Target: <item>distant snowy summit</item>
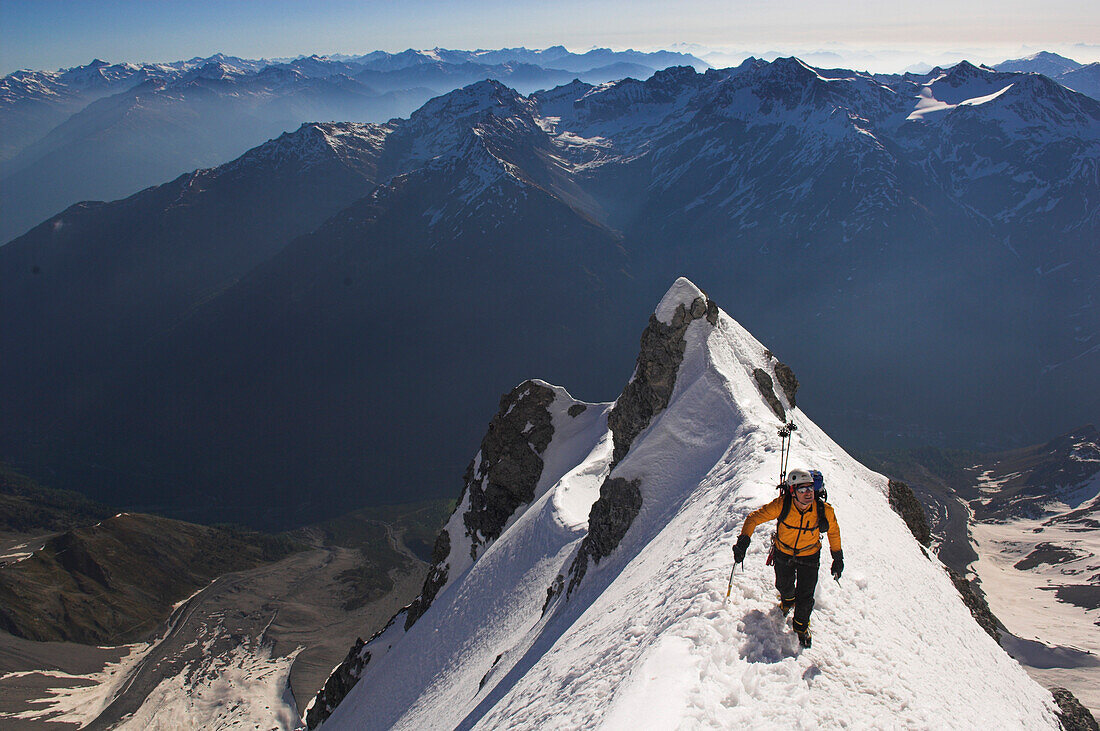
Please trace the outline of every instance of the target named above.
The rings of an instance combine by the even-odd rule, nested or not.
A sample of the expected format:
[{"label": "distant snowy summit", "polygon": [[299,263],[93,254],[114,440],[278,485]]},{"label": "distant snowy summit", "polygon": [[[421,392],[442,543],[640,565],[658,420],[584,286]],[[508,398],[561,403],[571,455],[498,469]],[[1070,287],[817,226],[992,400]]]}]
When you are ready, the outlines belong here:
[{"label": "distant snowy summit", "polygon": [[[435,545],[434,562],[420,597],[368,642],[357,644],[308,710],[309,725],[330,728],[736,727],[740,725],[976,728],[1059,728],[1058,707],[971,617],[941,563],[923,550],[887,502],[887,480],[854,461],[794,405],[794,382],[774,356],[687,279],[679,279],[661,301],[645,329],[634,375],[615,403],[587,404],[542,381],[526,381],[505,396],[472,463],[458,505]],[[798,424],[790,464],[821,469],[843,533],[848,570],[842,582],[820,581],[813,650],[800,651],[777,608],[771,573],[764,565],[766,541],[755,542],[725,604],[732,545],[746,513],[774,497],[779,465],[777,429],[788,418]]]}]

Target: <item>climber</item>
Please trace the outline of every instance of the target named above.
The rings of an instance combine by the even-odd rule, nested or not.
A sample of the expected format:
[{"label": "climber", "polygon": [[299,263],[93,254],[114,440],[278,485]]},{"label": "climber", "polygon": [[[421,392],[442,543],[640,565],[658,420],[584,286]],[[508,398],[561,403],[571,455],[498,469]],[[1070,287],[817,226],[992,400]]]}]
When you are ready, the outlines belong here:
[{"label": "climber", "polygon": [[826,502],[821,472],[793,468],[779,487],[783,494],[752,513],[746,519],[734,548],[735,563],[743,563],[754,530],[758,525],[773,520],[778,520],[769,563],[773,563],[776,577],[775,584],[780,596],[780,609],[785,617],[794,608],[793,626],[801,645],[808,648],[811,644],[810,617],[814,604],[814,595],[818,579],[821,544],[820,533],[827,533],[832,557],[831,571],[833,578],[839,581],[844,566],[839,527],[832,506]]}]

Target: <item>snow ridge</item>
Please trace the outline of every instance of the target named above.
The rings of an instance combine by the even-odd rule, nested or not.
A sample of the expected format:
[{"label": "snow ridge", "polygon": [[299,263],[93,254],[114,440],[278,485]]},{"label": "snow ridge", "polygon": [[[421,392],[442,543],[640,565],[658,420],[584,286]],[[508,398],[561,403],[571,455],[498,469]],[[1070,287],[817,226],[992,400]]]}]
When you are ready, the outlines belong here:
[{"label": "snow ridge", "polygon": [[[417,623],[393,643],[383,661],[371,660],[360,681],[326,723],[325,728],[392,728],[699,727],[1058,727],[1051,695],[1032,681],[974,622],[940,563],[923,552],[886,500],[887,479],[860,466],[780,394],[784,406],[798,424],[793,463],[823,470],[844,538],[848,572],[840,583],[820,581],[814,650],[800,652],[776,609],[770,571],[763,566],[766,539],[759,535],[724,604],[733,540],[747,512],[772,498],[778,470],[777,428],[781,422],[761,395],[753,373],[760,368],[775,375],[771,354],[728,315],[716,310],[714,319],[693,319],[685,329],[683,355],[667,407],[656,412],[609,474],[612,436],[604,410],[571,435],[554,432],[555,470],[542,476],[536,498],[514,516],[498,538],[443,590]],[[620,541],[568,596],[560,591],[561,579],[585,538],[585,525],[574,520],[581,504],[598,502],[594,488],[610,474],[637,484],[642,505]],[[696,292],[681,279],[658,307],[655,322]]]}]

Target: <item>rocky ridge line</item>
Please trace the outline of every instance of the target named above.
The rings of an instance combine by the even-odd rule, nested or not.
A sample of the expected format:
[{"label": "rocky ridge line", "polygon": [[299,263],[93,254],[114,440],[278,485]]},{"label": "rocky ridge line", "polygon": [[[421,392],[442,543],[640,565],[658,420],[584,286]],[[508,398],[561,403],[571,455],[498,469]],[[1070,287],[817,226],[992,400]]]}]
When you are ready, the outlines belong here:
[{"label": "rocky ridge line", "polygon": [[[490,423],[478,453],[467,467],[464,486],[455,510],[469,505],[461,520],[470,541],[470,560],[476,559],[478,549],[499,537],[507,522],[519,507],[532,501],[544,466],[542,456],[551,443],[554,431],[549,407],[555,398],[555,390],[528,379],[501,398],[498,411]],[[423,615],[446,584],[450,575],[453,540],[445,527],[438,535],[433,550],[432,563],[420,594],[365,643],[360,639],[330,676],[306,714],[307,727],[312,729],[324,722],[357,683],[371,658],[370,643],[397,622],[404,613],[404,630],[408,631]],[[575,415],[575,407],[569,413]]]},{"label": "rocky ridge line", "polygon": [[[613,436],[613,457],[609,472],[625,457],[633,441],[669,403],[686,348],[685,333],[693,321],[704,318],[714,327],[718,322],[718,306],[705,295],[694,298],[689,309],[682,302],[678,305],[670,324],[664,324],[653,314],[643,333],[635,373],[608,416],[608,424]],[[600,487],[600,496],[591,508],[588,531],[569,570],[571,577],[567,592],[571,593],[584,577],[590,559],[597,564],[617,547],[640,510],[642,502],[639,482],[609,476]],[[554,593],[552,586],[548,591],[548,604]]]}]

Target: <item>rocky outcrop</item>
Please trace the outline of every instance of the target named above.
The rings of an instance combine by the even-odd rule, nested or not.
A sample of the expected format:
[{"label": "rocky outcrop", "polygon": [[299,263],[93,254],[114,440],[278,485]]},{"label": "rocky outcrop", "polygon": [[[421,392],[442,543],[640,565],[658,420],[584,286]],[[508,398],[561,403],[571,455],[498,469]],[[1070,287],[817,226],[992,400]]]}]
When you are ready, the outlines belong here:
[{"label": "rocky outcrop", "polygon": [[[890,506],[902,518],[913,535],[922,547],[928,547],[932,541],[925,510],[906,483],[894,480],[888,480],[888,498]],[[970,582],[961,574],[949,568],[945,567],[960,596],[976,621],[996,642],[1000,644],[999,622],[990,609],[988,603],[982,594],[974,589]]]},{"label": "rocky outcrop", "polygon": [[888,497],[890,506],[904,521],[918,542],[923,546],[928,547],[931,542],[931,535],[925,510],[906,483],[889,479],[888,488]]},{"label": "rocky outcrop", "polygon": [[[669,403],[686,347],[685,334],[693,321],[705,318],[712,326],[718,325],[718,306],[705,295],[694,299],[689,307],[680,302],[668,324],[653,315],[641,338],[641,345],[634,375],[608,416],[608,424],[613,436],[613,455],[610,471],[625,457],[635,439]],[[569,570],[571,577],[567,594],[577,586],[587,571],[589,560],[597,564],[617,547],[641,509],[642,499],[639,482],[609,476],[601,486],[600,496],[591,508],[588,531]],[[548,603],[552,594],[552,588],[548,595]]]},{"label": "rocky outcrop", "polygon": [[432,552],[432,563],[420,594],[407,608],[405,623],[406,632],[419,619],[431,604],[438,593],[446,583],[448,573],[447,569],[446,560],[450,553],[450,535],[444,528],[438,535]]},{"label": "rocky outcrop", "polygon": [[[470,538],[470,559],[476,558],[477,548],[498,537],[508,520],[519,506],[532,501],[544,464],[541,456],[550,444],[553,434],[552,418],[548,408],[556,396],[551,388],[531,381],[525,381],[501,398],[498,412],[490,423],[477,456],[466,468],[464,490],[457,505],[462,506],[469,495],[469,507],[462,517],[466,535]],[[440,532],[433,550],[433,561],[421,593],[408,608],[405,623],[406,631],[423,615],[448,579],[451,538],[446,529]]]},{"label": "rocky outcrop", "polygon": [[306,713],[306,721],[308,728],[313,729],[329,717],[339,703],[355,685],[358,681],[371,656],[370,652],[364,650],[365,643],[360,637],[349,651],[344,661],[340,663],[327,680]]},{"label": "rocky outcrop", "polygon": [[543,468],[542,456],[553,437],[552,419],[548,409],[555,396],[553,389],[527,380],[501,399],[499,411],[490,423],[477,459],[468,466],[465,477],[466,488],[470,498],[469,509],[462,518],[471,542],[471,558],[475,555],[478,547],[498,537],[507,521],[519,506],[531,501]]},{"label": "rocky outcrop", "polygon": [[671,397],[679,367],[683,359],[686,346],[684,335],[692,321],[705,317],[712,326],[717,324],[718,306],[706,297],[696,298],[689,309],[681,303],[677,308],[670,324],[665,324],[652,315],[648,326],[643,332],[634,376],[625,388],[608,417],[608,424],[613,434],[614,444],[612,467],[625,456],[636,436],[650,424],[654,415],[666,407]]},{"label": "rocky outcrop", "polygon": [[[549,407],[555,397],[554,389],[533,381],[525,381],[501,398],[498,411],[490,423],[478,454],[466,469],[464,490],[459,498],[456,510],[467,506],[461,517],[464,533],[470,540],[470,560],[476,558],[478,548],[499,537],[507,522],[519,507],[533,500],[544,465],[542,457],[551,442],[554,431]],[[432,555],[432,562],[420,594],[365,644],[357,644],[332,674],[307,714],[307,723],[311,729],[324,721],[358,681],[370,659],[369,643],[403,617],[403,628],[406,632],[421,618],[447,583],[451,568],[453,541],[446,527],[437,536]],[[582,413],[574,405],[569,412],[572,417]],[[448,524],[454,527],[453,515]]]},{"label": "rocky outcrop", "polygon": [[998,629],[999,622],[991,611],[987,602],[981,594],[977,592],[966,578],[950,568],[945,568],[965,604],[978,624],[1000,645],[1000,635]]},{"label": "rocky outcrop", "polygon": [[580,552],[571,567],[570,593],[586,574],[589,557],[596,564],[617,547],[640,510],[642,503],[639,480],[628,481],[620,478],[608,478],[601,487],[599,499],[592,506],[589,519],[589,531],[582,543]]},{"label": "rocky outcrop", "polygon": [[792,369],[788,366],[780,361],[776,361],[774,368],[776,378],[786,397],[788,402],[792,408],[796,408],[796,393],[799,386],[799,383]]},{"label": "rocky outcrop", "polygon": [[772,378],[766,371],[760,368],[756,368],[753,372],[753,376],[764,399],[781,421],[786,422],[785,410],[774,391]]},{"label": "rocky outcrop", "polygon": [[1064,688],[1056,687],[1050,689],[1057,705],[1061,711],[1057,715],[1065,731],[1100,731],[1100,727],[1091,713],[1071,692]]}]

